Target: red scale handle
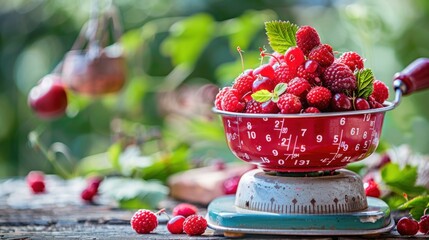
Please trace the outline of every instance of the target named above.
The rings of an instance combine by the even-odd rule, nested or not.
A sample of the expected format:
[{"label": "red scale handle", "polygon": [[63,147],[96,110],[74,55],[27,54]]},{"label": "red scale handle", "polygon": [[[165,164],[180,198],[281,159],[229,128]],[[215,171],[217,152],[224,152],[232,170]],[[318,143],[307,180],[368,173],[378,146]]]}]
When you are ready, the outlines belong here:
[{"label": "red scale handle", "polygon": [[394,75],[394,80],[400,80],[406,87],[395,86],[395,88],[401,88],[403,95],[407,95],[412,93],[416,91],[423,90],[429,87],[429,58],[419,58],[414,61],[410,64],[402,71]]}]

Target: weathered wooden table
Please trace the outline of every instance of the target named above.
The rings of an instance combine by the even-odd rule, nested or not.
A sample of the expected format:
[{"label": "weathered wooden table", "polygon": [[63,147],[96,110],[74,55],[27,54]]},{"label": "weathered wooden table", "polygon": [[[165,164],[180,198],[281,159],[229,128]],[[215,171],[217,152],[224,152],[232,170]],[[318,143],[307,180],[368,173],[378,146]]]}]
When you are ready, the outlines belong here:
[{"label": "weathered wooden table", "polygon": [[[160,225],[152,234],[138,235],[130,226],[129,221],[134,212],[116,208],[114,203],[106,199],[101,198],[97,200],[97,204],[88,204],[81,201],[79,195],[83,180],[74,180],[66,181],[50,176],[48,180],[50,185],[48,193],[33,195],[28,189],[23,178],[0,180],[0,239],[226,239],[223,235],[208,229],[203,236],[190,237],[185,234],[175,235],[168,233],[166,226],[167,216],[160,217]],[[245,235],[245,239],[303,239],[303,236],[277,236]],[[365,237],[340,237],[321,236],[317,237],[308,237],[305,239],[360,239]],[[167,212],[171,213],[171,208],[178,202],[170,199],[160,203],[161,207],[165,207]],[[377,238],[383,239],[404,238],[395,231],[390,233],[377,236]],[[429,236],[418,235],[413,238],[426,239]],[[205,208],[201,206],[200,213],[205,214]],[[365,238],[374,239],[373,235]]]}]

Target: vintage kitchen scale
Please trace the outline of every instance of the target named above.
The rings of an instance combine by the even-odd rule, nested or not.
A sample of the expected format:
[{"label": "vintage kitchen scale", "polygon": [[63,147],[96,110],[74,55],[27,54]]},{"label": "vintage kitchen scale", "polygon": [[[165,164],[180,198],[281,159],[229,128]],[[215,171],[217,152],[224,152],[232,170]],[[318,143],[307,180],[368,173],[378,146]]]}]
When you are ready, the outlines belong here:
[{"label": "vintage kitchen scale", "polygon": [[388,205],[378,198],[366,197],[361,177],[350,171],[343,169],[347,164],[364,159],[374,152],[378,145],[385,112],[393,109],[399,104],[401,96],[429,87],[429,58],[419,58],[394,77],[395,98],[393,103],[385,102],[383,108],[358,111],[311,114],[252,114],[228,112],[215,109],[214,112],[221,115],[228,144],[232,152],[241,160],[257,165],[258,169],[247,172],[241,178],[236,195],[217,198],[209,204],[207,218],[210,227],[228,236],[247,234],[300,235],[371,235],[390,231],[395,226]]}]

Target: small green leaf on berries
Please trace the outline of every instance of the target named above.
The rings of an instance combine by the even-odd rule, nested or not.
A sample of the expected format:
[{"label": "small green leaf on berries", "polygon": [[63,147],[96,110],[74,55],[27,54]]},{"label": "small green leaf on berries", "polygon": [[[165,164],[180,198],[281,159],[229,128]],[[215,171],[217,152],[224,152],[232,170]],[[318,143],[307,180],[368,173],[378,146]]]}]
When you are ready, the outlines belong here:
[{"label": "small green leaf on berries", "polygon": [[290,46],[291,47],[296,46],[296,33],[299,27],[295,24],[291,23],[288,21],[270,21],[265,23],[266,34],[268,37],[269,43],[272,49],[277,52],[284,54]]},{"label": "small green leaf on berries", "polygon": [[279,96],[284,93],[287,89],[287,84],[285,83],[280,83],[276,85],[273,91],[274,93],[275,94]]},{"label": "small green leaf on berries", "polygon": [[414,219],[420,219],[424,214],[426,208],[428,207],[429,203],[429,196],[425,195],[420,195],[406,202],[398,207],[399,210],[405,210],[407,209]]},{"label": "small green leaf on berries", "polygon": [[357,97],[360,97],[366,99],[370,96],[373,91],[373,85],[375,78],[373,74],[371,69],[361,69],[363,70],[356,71],[355,75],[357,82],[357,87],[356,94],[357,92]]},{"label": "small green leaf on berries", "polygon": [[273,94],[269,91],[264,89],[256,92],[251,95],[254,100],[258,102],[265,102],[270,100],[273,96]]}]

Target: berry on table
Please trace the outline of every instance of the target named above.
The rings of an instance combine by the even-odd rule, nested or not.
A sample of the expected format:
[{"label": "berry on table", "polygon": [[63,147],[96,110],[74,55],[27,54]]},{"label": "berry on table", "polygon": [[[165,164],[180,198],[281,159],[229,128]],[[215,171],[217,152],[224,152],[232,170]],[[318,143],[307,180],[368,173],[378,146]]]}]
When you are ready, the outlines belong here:
[{"label": "berry on table", "polygon": [[308,58],[317,62],[320,66],[325,67],[329,66],[330,65],[334,62],[335,56],[334,58],[333,50],[331,46],[327,44],[322,44],[316,47],[309,53]]},{"label": "berry on table", "polygon": [[425,215],[424,215],[420,218],[419,225],[419,231],[424,234],[429,234],[429,215],[427,214]]},{"label": "berry on table", "polygon": [[320,38],[317,32],[313,27],[309,26],[301,26],[296,33],[296,38],[297,46],[303,51],[305,55],[308,55],[313,48],[321,44],[320,43]]},{"label": "berry on table", "polygon": [[222,189],[223,193],[227,195],[234,194],[237,192],[238,185],[241,178],[242,177],[237,175],[235,176],[230,177],[226,179],[225,179],[222,185]]},{"label": "berry on table", "polygon": [[326,68],[323,74],[323,84],[334,93],[341,92],[347,92],[351,93],[355,90],[357,86],[356,82],[356,78],[352,71],[345,65],[341,63],[334,63]]},{"label": "berry on table", "polygon": [[26,178],[27,183],[33,193],[41,193],[45,192],[45,182],[44,173],[40,171],[33,171],[29,172]]},{"label": "berry on table", "polygon": [[198,212],[198,208],[195,205],[187,203],[181,203],[174,207],[172,212],[173,216],[181,216],[188,217],[188,216],[196,214]]},{"label": "berry on table", "polygon": [[278,100],[277,105],[280,110],[281,113],[286,114],[300,113],[300,112],[302,108],[302,104],[299,98],[299,97],[289,93],[284,93],[286,94],[281,95]]},{"label": "berry on table", "polygon": [[328,108],[329,105],[331,100],[332,95],[330,90],[324,87],[320,86],[317,86],[312,88],[306,96],[307,102],[310,106],[315,107],[320,110],[324,110],[324,109]]},{"label": "berry on table", "polygon": [[98,192],[96,188],[92,187],[86,187],[81,193],[81,199],[89,202],[92,202],[94,198],[97,194],[97,192]]},{"label": "berry on table", "polygon": [[207,222],[205,218],[201,216],[197,215],[192,215],[188,217],[187,217],[184,222],[183,225],[183,229],[186,234],[190,236],[195,236],[202,235],[205,231],[207,227]]},{"label": "berry on table", "polygon": [[175,216],[168,221],[167,224],[167,229],[170,233],[175,234],[179,234],[183,233],[183,224],[186,218],[184,216],[178,215],[179,216]]},{"label": "berry on table", "polygon": [[130,221],[131,227],[139,234],[144,234],[152,232],[158,225],[158,219],[156,215],[152,212],[148,210],[142,209],[135,212]]},{"label": "berry on table", "polygon": [[409,217],[402,217],[397,223],[396,228],[397,226],[397,231],[398,231],[400,235],[407,235],[412,236],[416,234],[419,230],[419,223],[415,220]]},{"label": "berry on table", "polygon": [[356,69],[360,70],[364,68],[364,60],[358,53],[354,52],[344,52],[336,61],[336,62],[344,64],[350,68],[352,70],[350,71],[355,71]]},{"label": "berry on table", "polygon": [[389,94],[389,90],[385,83],[379,80],[375,80],[373,84],[373,91],[371,95],[377,102],[382,104],[385,100],[387,100]]}]

